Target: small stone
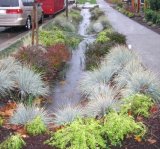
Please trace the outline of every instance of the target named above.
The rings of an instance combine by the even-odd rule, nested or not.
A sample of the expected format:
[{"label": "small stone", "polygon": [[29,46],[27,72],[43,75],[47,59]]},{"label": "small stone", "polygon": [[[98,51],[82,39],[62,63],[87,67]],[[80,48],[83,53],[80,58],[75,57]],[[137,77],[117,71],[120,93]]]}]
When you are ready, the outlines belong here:
[{"label": "small stone", "polygon": [[98,22],[99,23],[94,23],[93,26],[94,31],[98,33],[99,32],[100,32],[104,29],[102,24]]}]

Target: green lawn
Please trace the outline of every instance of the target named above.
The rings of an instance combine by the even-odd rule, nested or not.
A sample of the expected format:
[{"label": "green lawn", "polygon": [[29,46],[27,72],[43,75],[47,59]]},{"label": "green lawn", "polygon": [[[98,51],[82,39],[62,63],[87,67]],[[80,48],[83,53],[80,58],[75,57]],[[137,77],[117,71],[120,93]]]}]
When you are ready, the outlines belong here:
[{"label": "green lawn", "polygon": [[76,1],[80,4],[83,4],[87,2],[90,2],[92,4],[96,4],[96,0],[78,0]]}]

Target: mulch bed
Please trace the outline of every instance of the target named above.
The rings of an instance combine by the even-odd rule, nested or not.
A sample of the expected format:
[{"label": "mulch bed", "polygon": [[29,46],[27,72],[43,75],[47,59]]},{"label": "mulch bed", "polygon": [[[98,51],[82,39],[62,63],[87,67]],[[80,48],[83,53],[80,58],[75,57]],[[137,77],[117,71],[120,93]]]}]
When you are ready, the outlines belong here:
[{"label": "mulch bed", "polygon": [[46,134],[45,135],[41,135],[32,137],[29,137],[23,140],[26,142],[26,146],[22,149],[56,149],[48,145],[44,144],[44,142],[50,138],[50,136]]},{"label": "mulch bed", "polygon": [[[142,120],[144,123],[148,128],[146,137],[140,142],[136,141],[133,137],[131,138],[126,138],[123,142],[122,147],[112,147],[112,149],[160,149],[160,109],[159,112],[158,112],[154,114],[148,119]],[[24,139],[26,143],[26,146],[22,149],[57,149],[42,143],[51,137],[49,136],[51,135],[45,134],[43,135],[35,136],[31,136]],[[0,142],[4,141],[8,136],[14,132],[13,130],[7,129],[3,127],[1,127],[0,130]]]},{"label": "mulch bed", "polygon": [[9,129],[3,128],[5,127],[0,127],[0,144],[3,140],[7,139],[8,136],[12,134],[13,131]]},{"label": "mulch bed", "polygon": [[158,112],[153,115],[148,119],[144,120],[144,124],[148,127],[147,134],[144,140],[140,142],[138,142],[133,138],[126,138],[123,143],[122,146],[123,147],[114,147],[111,149],[160,149],[160,111]]}]

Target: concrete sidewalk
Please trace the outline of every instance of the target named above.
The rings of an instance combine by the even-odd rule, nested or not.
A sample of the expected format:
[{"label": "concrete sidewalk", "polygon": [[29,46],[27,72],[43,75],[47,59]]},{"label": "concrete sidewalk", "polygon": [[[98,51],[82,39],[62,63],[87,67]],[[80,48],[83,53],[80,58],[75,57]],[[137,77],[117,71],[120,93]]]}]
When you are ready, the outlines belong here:
[{"label": "concrete sidewalk", "polygon": [[144,65],[148,68],[157,73],[160,73],[160,35],[156,33],[141,25],[127,17],[110,7],[104,0],[97,0],[97,2],[102,10],[106,13],[111,24],[115,30],[125,35],[126,35],[127,41],[127,43],[132,45],[132,47],[140,56]]}]

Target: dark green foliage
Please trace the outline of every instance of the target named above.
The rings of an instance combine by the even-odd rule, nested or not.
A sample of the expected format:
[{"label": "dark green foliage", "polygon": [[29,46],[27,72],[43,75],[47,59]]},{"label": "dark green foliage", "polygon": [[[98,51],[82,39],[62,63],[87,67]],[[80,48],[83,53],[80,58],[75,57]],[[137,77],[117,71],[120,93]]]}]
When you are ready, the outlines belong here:
[{"label": "dark green foliage", "polygon": [[0,128],[2,126],[4,121],[2,117],[0,115]]},{"label": "dark green foliage", "polygon": [[122,111],[124,113],[128,113],[130,110],[131,114],[132,114],[136,116],[139,115],[146,117],[149,117],[150,113],[149,109],[150,111],[150,109],[153,105],[153,100],[148,96],[141,94],[137,94],[135,95],[134,95],[125,99],[123,99],[124,103],[122,106],[121,112]]},{"label": "dark green foliage", "polygon": [[155,11],[150,9],[146,9],[148,10],[145,10],[145,19],[149,22],[150,21],[154,24],[160,25],[160,12]]},{"label": "dark green foliage", "polygon": [[111,112],[105,117],[104,122],[104,126],[102,128],[104,135],[110,144],[114,146],[121,145],[122,142],[128,134],[133,134],[139,137],[143,137],[146,131],[145,126],[141,123],[135,122],[134,118],[131,116],[126,115],[128,114],[119,114],[115,112]]},{"label": "dark green foliage", "polygon": [[104,13],[100,8],[96,7],[94,7],[94,8],[90,10],[91,14],[91,20],[93,21],[94,20],[98,20],[99,17],[104,15]]},{"label": "dark green foliage", "polygon": [[150,9],[155,10],[160,10],[160,0],[148,0],[150,7]]},{"label": "dark green foliage", "polygon": [[98,67],[99,64],[101,60],[105,55],[106,54],[108,53],[111,48],[112,47],[118,44],[126,44],[126,37],[123,35],[117,32],[113,32],[110,30],[105,30],[101,32],[100,32],[97,37],[96,42],[95,42],[91,45],[90,45],[88,50],[86,52],[86,69],[89,70],[94,69],[92,68]]},{"label": "dark green foliage", "polygon": [[53,134],[51,138],[44,143],[46,144],[57,147],[61,149],[94,149],[98,148],[102,149],[107,147],[106,146],[105,141],[101,135],[101,128],[102,126],[96,120],[92,119],[87,119],[78,119],[73,122],[68,126],[65,126],[63,129],[59,130]]},{"label": "dark green foliage", "polygon": [[45,125],[40,116],[37,116],[35,119],[30,122],[26,124],[26,127],[27,133],[33,136],[34,136],[45,133],[47,129]]},{"label": "dark green foliage", "polygon": [[26,143],[24,141],[21,137],[22,136],[17,135],[13,135],[11,136],[0,144],[0,149],[22,149],[23,147],[23,145],[24,147]]},{"label": "dark green foliage", "polygon": [[93,68],[97,68],[99,65],[101,60],[104,56],[104,55],[108,53],[110,49],[114,44],[112,43],[108,43],[108,42],[103,44],[99,43],[93,43],[93,44],[89,46],[89,48],[86,52],[86,69],[88,70],[92,70]]},{"label": "dark green foliage", "polygon": [[113,32],[109,34],[108,33],[108,37],[112,43],[113,41],[114,43],[115,44],[120,44],[125,45],[126,43],[126,37],[124,35],[117,32]]}]

